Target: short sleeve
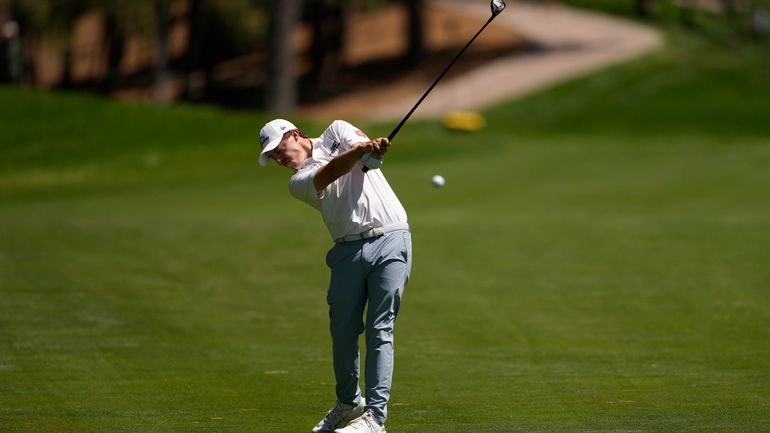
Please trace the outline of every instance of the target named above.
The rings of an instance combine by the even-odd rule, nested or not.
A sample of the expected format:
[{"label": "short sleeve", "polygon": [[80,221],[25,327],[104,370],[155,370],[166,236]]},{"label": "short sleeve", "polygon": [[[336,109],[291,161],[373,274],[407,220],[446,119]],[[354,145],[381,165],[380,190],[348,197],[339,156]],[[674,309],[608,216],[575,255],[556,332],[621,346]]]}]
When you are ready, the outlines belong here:
[{"label": "short sleeve", "polygon": [[361,130],[348,122],[341,120],[337,120],[332,123],[330,130],[332,130],[336,136],[335,138],[341,143],[342,150],[346,150],[350,148],[352,144],[369,141],[369,137]]},{"label": "short sleeve", "polygon": [[291,194],[296,198],[310,205],[315,208],[320,210],[321,206],[321,200],[324,195],[324,191],[318,192],[315,187],[314,180],[315,174],[320,167],[320,165],[315,165],[315,166],[304,168],[293,175],[289,182],[289,189]]}]

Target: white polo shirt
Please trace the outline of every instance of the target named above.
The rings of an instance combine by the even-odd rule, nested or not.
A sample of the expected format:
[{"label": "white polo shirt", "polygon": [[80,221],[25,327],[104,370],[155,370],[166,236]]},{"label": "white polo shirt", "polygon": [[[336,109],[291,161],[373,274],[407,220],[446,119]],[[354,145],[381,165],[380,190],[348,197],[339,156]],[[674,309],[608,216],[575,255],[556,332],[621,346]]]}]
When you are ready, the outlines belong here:
[{"label": "white polo shirt", "polygon": [[368,137],[360,130],[349,123],[341,120],[335,120],[324,132],[320,138],[311,139],[313,147],[311,156],[289,180],[289,188],[292,195],[319,210],[332,238],[337,239],[347,235],[357,234],[373,228],[396,223],[407,223],[407,216],[405,210],[385,178],[380,168],[363,173],[360,159],[355,165],[352,170],[329,185],[321,192],[316,191],[313,180],[315,173],[337,155],[349,149],[355,143],[369,141]]}]

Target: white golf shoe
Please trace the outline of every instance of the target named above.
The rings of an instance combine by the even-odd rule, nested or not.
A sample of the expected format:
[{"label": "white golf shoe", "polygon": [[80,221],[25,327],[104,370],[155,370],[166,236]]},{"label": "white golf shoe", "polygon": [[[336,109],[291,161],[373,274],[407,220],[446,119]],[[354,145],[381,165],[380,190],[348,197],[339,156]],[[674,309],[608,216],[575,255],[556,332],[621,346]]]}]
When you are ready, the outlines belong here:
[{"label": "white golf shoe", "polygon": [[312,433],[333,433],[337,428],[345,426],[350,421],[359,417],[363,414],[365,407],[365,402],[363,397],[357,406],[351,406],[343,404],[338,401],[335,406],[335,407],[328,411],[325,417],[312,429]]},{"label": "white golf shoe", "polygon": [[346,427],[337,429],[334,433],[386,433],[384,426],[380,425],[374,418],[370,411],[366,411],[359,417],[350,422]]}]

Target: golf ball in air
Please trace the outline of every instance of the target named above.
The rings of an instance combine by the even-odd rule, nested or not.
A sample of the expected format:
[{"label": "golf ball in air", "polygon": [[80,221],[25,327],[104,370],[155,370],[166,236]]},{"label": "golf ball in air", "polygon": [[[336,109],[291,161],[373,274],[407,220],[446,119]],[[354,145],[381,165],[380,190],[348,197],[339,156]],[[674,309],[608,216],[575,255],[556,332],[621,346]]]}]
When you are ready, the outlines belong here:
[{"label": "golf ball in air", "polygon": [[445,184],[445,180],[443,176],[439,175],[434,175],[432,178],[432,184],[436,187],[443,187]]}]

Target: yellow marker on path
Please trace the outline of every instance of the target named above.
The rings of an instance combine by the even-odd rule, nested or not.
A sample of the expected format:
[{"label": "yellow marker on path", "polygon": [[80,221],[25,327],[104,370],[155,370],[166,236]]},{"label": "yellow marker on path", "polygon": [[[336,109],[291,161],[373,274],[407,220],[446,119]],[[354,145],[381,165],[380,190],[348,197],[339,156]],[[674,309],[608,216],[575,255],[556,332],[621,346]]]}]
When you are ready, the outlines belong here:
[{"label": "yellow marker on path", "polygon": [[443,126],[451,130],[470,132],[474,132],[479,130],[486,126],[486,120],[480,113],[469,111],[450,111],[445,114],[442,121]]}]

